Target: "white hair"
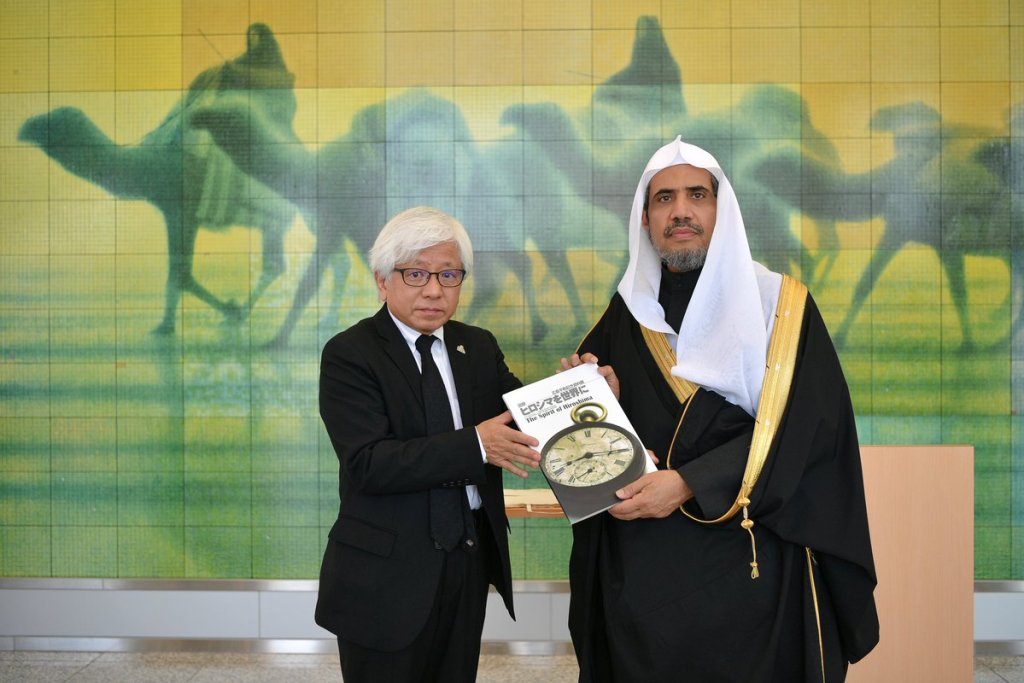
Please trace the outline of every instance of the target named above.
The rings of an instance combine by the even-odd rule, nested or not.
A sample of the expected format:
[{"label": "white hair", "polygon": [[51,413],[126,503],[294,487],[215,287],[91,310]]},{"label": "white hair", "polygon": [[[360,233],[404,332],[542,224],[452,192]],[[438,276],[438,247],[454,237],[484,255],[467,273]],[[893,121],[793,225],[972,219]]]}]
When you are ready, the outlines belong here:
[{"label": "white hair", "polygon": [[418,206],[403,211],[392,217],[382,229],[369,252],[370,265],[375,274],[387,278],[398,263],[413,260],[424,250],[442,243],[455,242],[465,270],[469,273],[472,269],[473,259],[472,245],[466,229],[456,218],[445,212],[429,206]]}]

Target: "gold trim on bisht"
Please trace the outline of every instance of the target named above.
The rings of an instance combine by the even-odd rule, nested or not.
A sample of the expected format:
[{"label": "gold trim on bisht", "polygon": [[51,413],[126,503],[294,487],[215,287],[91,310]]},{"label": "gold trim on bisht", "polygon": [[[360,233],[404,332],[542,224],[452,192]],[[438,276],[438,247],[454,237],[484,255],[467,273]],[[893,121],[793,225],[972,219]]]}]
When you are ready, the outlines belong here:
[{"label": "gold trim on bisht", "polygon": [[697,389],[698,385],[684,378],[673,375],[671,369],[676,365],[676,358],[675,349],[669,344],[667,334],[654,331],[640,324],[641,330],[648,347],[667,382],[669,383],[681,404],[686,403]]},{"label": "gold trim on bisht", "polygon": [[809,547],[805,547],[805,552],[812,599],[815,612],[815,622],[817,630],[821,671],[821,677],[822,683],[826,683],[825,670],[825,660],[824,645],[821,628],[821,617],[816,583],[814,573],[814,567],[816,563],[813,552]]},{"label": "gold trim on bisht", "polygon": [[766,369],[751,445],[740,489],[730,509],[716,519],[701,519],[680,506],[681,511],[692,520],[707,524],[721,523],[729,520],[742,510],[743,519],[740,525],[750,533],[752,547],[751,578],[758,579],[759,573],[756,552],[756,543],[753,532],[754,521],[749,515],[750,498],[763,469],[786,408],[794,374],[801,329],[808,292],[804,284],[784,274],[775,315],[776,319],[768,351]]}]

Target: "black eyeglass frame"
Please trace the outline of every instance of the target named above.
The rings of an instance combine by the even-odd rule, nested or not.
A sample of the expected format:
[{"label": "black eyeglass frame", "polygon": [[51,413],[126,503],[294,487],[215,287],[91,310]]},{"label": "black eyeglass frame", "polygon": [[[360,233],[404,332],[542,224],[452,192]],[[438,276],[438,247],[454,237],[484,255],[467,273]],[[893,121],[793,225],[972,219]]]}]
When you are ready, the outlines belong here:
[{"label": "black eyeglass frame", "polygon": [[[462,285],[468,272],[464,269],[445,269],[441,271],[434,272],[428,271],[422,268],[412,267],[406,268],[394,268],[392,272],[399,272],[404,283],[409,286],[416,287],[425,287],[430,281],[431,276],[436,277],[438,282],[441,287],[450,288],[461,286]],[[417,284],[410,282],[406,276],[406,271],[417,271],[427,273],[428,277],[424,282]],[[461,273],[458,283],[453,284],[446,284],[439,276],[444,273]]]}]

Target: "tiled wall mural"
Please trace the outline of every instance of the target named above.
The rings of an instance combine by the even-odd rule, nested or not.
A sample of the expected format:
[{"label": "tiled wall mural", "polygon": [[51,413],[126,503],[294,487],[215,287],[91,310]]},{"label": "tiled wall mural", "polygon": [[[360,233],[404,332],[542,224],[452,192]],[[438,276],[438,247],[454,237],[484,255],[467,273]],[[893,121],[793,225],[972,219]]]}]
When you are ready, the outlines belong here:
[{"label": "tiled wall mural", "polygon": [[[489,0],[205,0],[7,0],[0,13],[0,577],[313,578],[336,507],[336,461],[317,414],[318,351],[328,338],[379,306],[365,254],[386,217],[413,204],[431,203],[457,215],[470,231],[478,254],[458,318],[492,329],[524,381],[550,374],[600,314],[626,262],[626,218],[637,178],[651,151],[677,134],[714,152],[736,186],[756,259],[804,279],[827,318],[849,377],[863,443],[970,443],[976,447],[976,577],[1024,580],[1024,435],[1018,414],[1024,397],[1024,261],[1024,6],[1017,2],[943,0],[652,2]],[[570,535],[565,520],[513,520],[513,567],[518,579],[565,579]],[[536,473],[524,485],[545,486]]]}]

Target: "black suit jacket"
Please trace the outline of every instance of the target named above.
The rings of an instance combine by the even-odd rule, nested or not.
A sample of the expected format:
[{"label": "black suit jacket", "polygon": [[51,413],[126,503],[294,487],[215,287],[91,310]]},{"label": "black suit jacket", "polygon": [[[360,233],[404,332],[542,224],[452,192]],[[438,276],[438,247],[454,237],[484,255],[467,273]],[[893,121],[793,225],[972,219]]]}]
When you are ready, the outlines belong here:
[{"label": "black suit jacket", "polygon": [[[343,639],[375,650],[394,651],[408,646],[423,626],[436,594],[445,552],[435,548],[429,533],[428,492],[432,487],[478,485],[500,566],[490,567],[490,577],[513,617],[511,579],[501,468],[484,464],[474,425],[505,411],[501,394],[522,385],[507,367],[494,336],[486,330],[450,320],[443,328],[464,427],[451,432],[427,436],[417,362],[386,308],[330,339],[322,352],[320,380],[320,413],[339,460],[340,515],[330,531],[321,571],[315,621]],[[481,537],[481,549],[489,542]]]}]

